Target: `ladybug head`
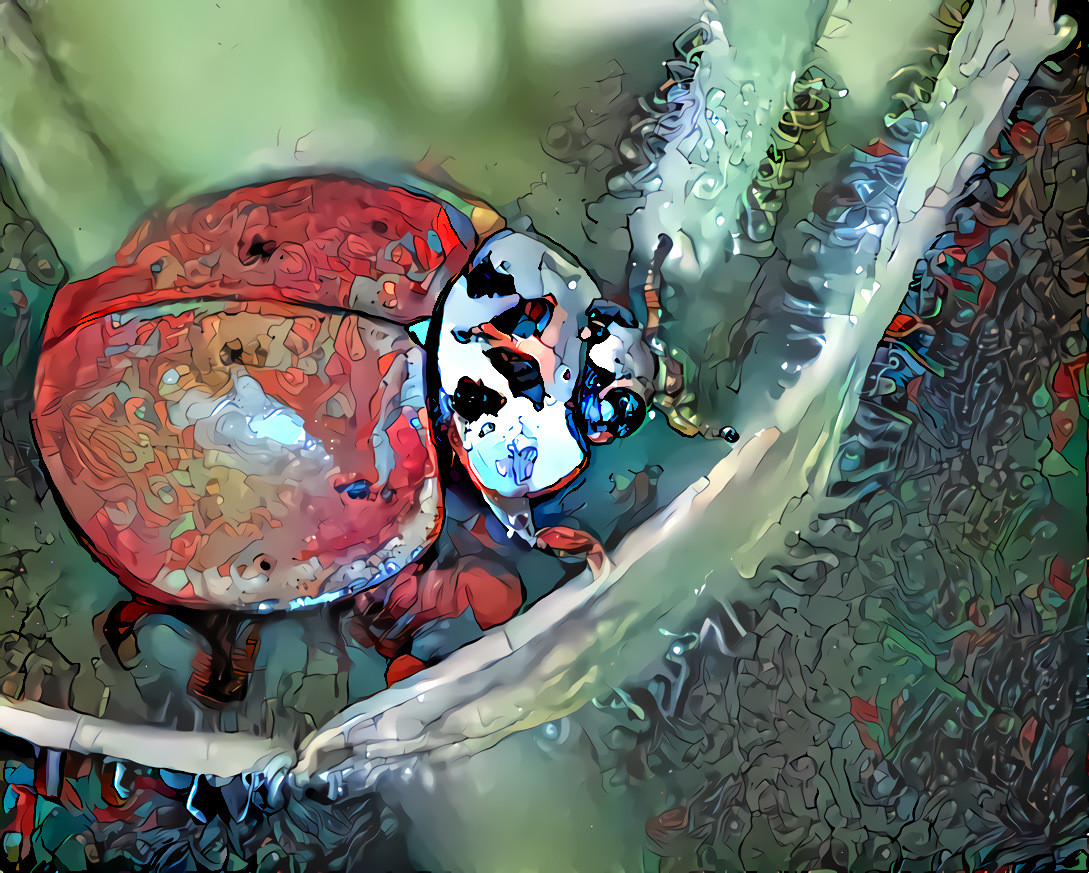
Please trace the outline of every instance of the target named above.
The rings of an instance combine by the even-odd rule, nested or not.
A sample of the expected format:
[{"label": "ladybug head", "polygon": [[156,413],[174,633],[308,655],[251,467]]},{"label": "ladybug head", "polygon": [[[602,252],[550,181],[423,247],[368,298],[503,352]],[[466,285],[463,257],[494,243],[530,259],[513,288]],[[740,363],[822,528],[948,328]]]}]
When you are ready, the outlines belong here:
[{"label": "ladybug head", "polygon": [[571,255],[540,237],[508,231],[490,237],[441,296],[428,337],[431,359],[430,397],[434,421],[479,490],[488,498],[531,498],[557,491],[574,479],[586,463],[589,448],[632,433],[645,418],[654,358],[642,342],[640,327],[625,309],[602,299],[597,285]]}]

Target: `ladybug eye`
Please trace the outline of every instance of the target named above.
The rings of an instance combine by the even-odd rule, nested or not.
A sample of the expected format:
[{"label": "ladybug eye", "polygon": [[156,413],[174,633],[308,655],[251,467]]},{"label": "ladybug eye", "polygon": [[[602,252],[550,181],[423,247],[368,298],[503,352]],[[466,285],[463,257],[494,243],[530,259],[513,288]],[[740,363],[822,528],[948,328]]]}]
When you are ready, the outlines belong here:
[{"label": "ladybug eye", "polygon": [[628,436],[640,426],[646,417],[646,405],[635,393],[627,389],[622,388],[609,391],[604,398],[600,399],[593,393],[583,396],[579,405],[584,432],[592,442],[606,442]]},{"label": "ladybug eye", "polygon": [[150,265],[150,270],[152,274],[157,274],[163,271],[165,259],[163,257]]}]

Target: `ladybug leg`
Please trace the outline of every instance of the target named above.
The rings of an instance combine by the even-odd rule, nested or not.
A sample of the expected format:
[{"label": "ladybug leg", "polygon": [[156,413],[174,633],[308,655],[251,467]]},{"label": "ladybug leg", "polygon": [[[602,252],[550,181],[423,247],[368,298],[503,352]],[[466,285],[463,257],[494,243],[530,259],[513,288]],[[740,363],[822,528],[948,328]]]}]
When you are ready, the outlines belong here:
[{"label": "ladybug leg", "polygon": [[165,613],[168,609],[165,605],[136,596],[129,600],[116,604],[104,614],[100,614],[97,620],[100,626],[100,634],[109,649],[119,662],[124,665],[134,661],[139,652],[137,644],[137,630],[139,625],[146,617]]},{"label": "ladybug leg", "polygon": [[188,693],[211,705],[223,705],[243,699],[252,673],[259,644],[259,626],[247,616],[225,611],[195,612],[188,623],[207,644],[207,650],[202,646],[192,661],[193,672],[188,685]]},{"label": "ladybug leg", "polygon": [[608,560],[601,542],[590,533],[574,528],[558,525],[542,529],[538,532],[536,543],[538,547],[547,549],[560,558],[582,557],[595,574],[599,573]]},{"label": "ladybug leg", "polygon": [[[351,633],[362,646],[372,647],[388,660],[387,683],[392,684],[441,659],[445,653],[479,634],[477,630],[496,627],[515,615],[525,602],[525,592],[516,568],[517,560],[528,549],[524,541],[507,539],[494,515],[482,507],[458,515],[440,542],[434,562],[424,569],[421,564],[411,565],[393,577],[355,597],[355,613],[350,620]],[[438,628],[441,622],[456,624],[458,628]]]},{"label": "ladybug leg", "polygon": [[392,659],[387,672],[387,683],[392,684],[438,661],[451,651],[475,638],[479,632],[501,625],[515,615],[524,603],[525,593],[520,576],[495,561],[471,555],[458,558],[451,567],[433,569],[421,576],[418,596],[411,609],[397,623],[409,641],[412,650]]},{"label": "ladybug leg", "polygon": [[221,705],[244,698],[259,646],[260,627],[250,616],[224,611],[187,610],[179,607],[172,607],[136,596],[131,600],[117,604],[98,618],[101,636],[107,647],[123,666],[133,663],[139,654],[137,638],[141,623],[149,617],[169,614],[183,622],[202,643],[192,662],[192,675],[188,684],[188,693],[211,705]]},{"label": "ladybug leg", "polygon": [[355,611],[350,620],[349,628],[352,635],[361,646],[371,648],[390,661],[406,654],[411,645],[410,625],[413,615],[413,607],[418,597],[418,583],[423,572],[418,565],[413,564],[403,569],[400,573],[361,593],[354,598]]},{"label": "ladybug leg", "polygon": [[408,678],[426,667],[426,663],[410,654],[405,654],[396,657],[390,661],[385,675],[388,688],[400,680]]},{"label": "ladybug leg", "polygon": [[431,622],[458,615],[465,608],[457,609],[451,599],[454,590],[448,570],[436,566],[424,571],[413,565],[394,577],[356,597],[356,612],[351,621],[351,632],[360,644],[371,648],[387,659],[386,680],[388,687],[428,666],[427,662],[411,653],[414,634],[421,627]]},{"label": "ladybug leg", "polygon": [[515,539],[499,534],[494,528],[496,519],[490,513],[482,512],[469,520],[462,528],[467,537],[461,546],[462,555],[455,561],[455,577],[459,592],[480,628],[486,630],[510,619],[520,610],[525,601],[525,590],[517,570],[518,562],[526,547],[525,541],[534,535],[531,523],[524,528],[522,537]]},{"label": "ladybug leg", "polygon": [[[388,685],[408,677],[441,658],[442,644],[431,657],[424,651],[413,651],[413,645],[417,638],[426,635],[441,622],[455,620],[464,616],[481,629],[488,629],[501,624],[516,614],[524,602],[525,594],[519,575],[497,562],[473,555],[456,558],[452,566],[434,567],[390,586],[377,600],[374,595],[362,604],[363,608],[353,619],[353,634],[364,645],[371,645],[389,660],[386,676]],[[435,644],[430,642],[422,647],[430,651]]]}]

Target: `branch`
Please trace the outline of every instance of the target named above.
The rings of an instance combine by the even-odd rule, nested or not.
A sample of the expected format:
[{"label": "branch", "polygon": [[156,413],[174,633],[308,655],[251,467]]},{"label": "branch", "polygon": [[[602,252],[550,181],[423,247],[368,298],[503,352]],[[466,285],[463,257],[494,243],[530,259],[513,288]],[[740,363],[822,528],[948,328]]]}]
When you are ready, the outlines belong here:
[{"label": "branch", "polygon": [[122,724],[109,719],[98,718],[28,700],[14,700],[0,695],[0,731],[26,739],[39,747],[74,751],[120,759],[157,768],[226,777],[275,764],[276,755],[286,751],[273,740],[242,734],[179,731],[173,728]]},{"label": "branch", "polygon": [[929,104],[920,113],[930,126],[909,159],[903,190],[898,200],[897,221],[883,237],[884,268],[879,275],[880,283],[889,287],[906,287],[919,257],[948,224],[951,206],[983,161],[982,155],[997,139],[1017,99],[1038,65],[1074,38],[1074,22],[1066,15],[1054,21],[1054,0],[979,0],[973,3],[954,42]]}]

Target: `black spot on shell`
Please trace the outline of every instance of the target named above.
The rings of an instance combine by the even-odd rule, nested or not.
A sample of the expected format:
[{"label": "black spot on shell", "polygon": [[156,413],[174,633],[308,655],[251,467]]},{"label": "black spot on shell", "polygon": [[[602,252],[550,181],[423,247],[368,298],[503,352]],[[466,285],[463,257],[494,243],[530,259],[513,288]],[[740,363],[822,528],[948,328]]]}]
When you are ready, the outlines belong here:
[{"label": "black spot on shell", "polygon": [[478,381],[474,381],[465,376],[459,380],[452,402],[453,408],[458,415],[470,423],[474,422],[483,415],[496,415],[507,400],[499,393]]},{"label": "black spot on shell", "polygon": [[489,260],[485,259],[467,274],[466,279],[468,296],[472,299],[478,299],[484,297],[506,296],[516,293],[514,280],[513,276],[499,271]]},{"label": "black spot on shell", "polygon": [[507,380],[512,396],[528,398],[539,412],[544,406],[545,391],[542,376],[536,360],[507,348],[497,347],[486,350],[485,354],[499,373]]}]

